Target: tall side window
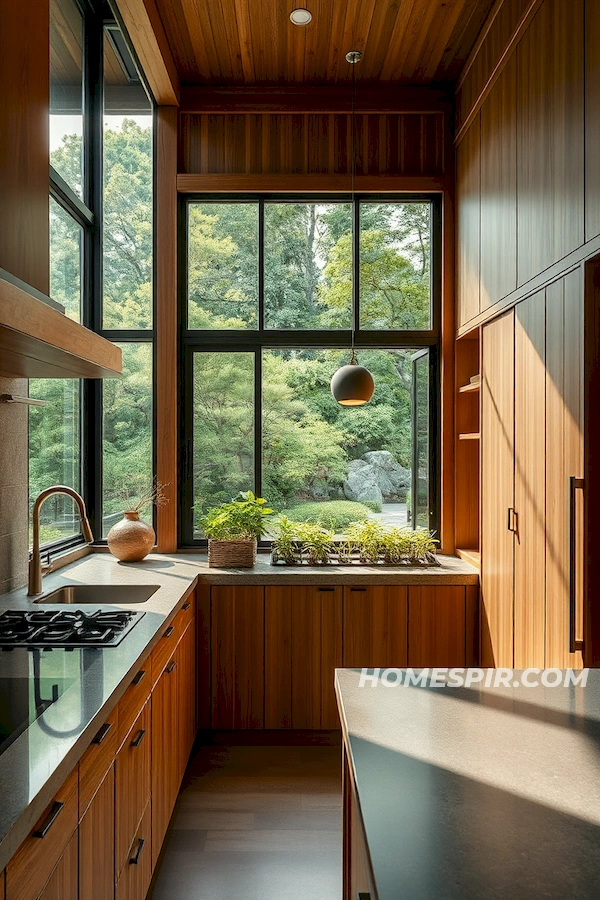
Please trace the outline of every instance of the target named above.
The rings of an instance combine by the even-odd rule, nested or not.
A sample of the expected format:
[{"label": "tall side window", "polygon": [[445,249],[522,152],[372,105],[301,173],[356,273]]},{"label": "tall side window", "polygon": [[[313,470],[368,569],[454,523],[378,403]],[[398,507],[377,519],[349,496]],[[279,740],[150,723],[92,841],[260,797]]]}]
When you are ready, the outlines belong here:
[{"label": "tall side window", "polygon": [[[29,438],[30,501],[51,484],[66,484],[83,494],[96,540],[104,538],[111,525],[153,480],[153,108],[121,31],[110,17],[109,5],[81,0],[50,0],[50,289],[52,298],[63,305],[66,315],[120,344],[123,352],[123,377],[105,384],[100,381],[38,379],[31,382],[31,395],[47,402],[31,410]],[[58,495],[43,506],[42,541],[50,552],[58,552],[83,539],[77,511],[69,498]],[[97,87],[103,82],[103,106]]]},{"label": "tall side window", "polygon": [[[439,456],[437,445],[440,266],[439,207],[435,198],[356,198],[324,197],[238,198],[199,197],[184,201],[186,271],[182,272],[184,391],[182,534],[187,545],[204,541],[200,520],[206,510],[247,489],[260,493],[277,512],[295,521],[317,521],[341,534],[353,520],[365,519],[409,527],[437,529]],[[359,360],[373,375],[376,390],[368,405],[350,408],[338,405],[330,393],[330,380],[337,369],[349,361],[352,324]]]}]

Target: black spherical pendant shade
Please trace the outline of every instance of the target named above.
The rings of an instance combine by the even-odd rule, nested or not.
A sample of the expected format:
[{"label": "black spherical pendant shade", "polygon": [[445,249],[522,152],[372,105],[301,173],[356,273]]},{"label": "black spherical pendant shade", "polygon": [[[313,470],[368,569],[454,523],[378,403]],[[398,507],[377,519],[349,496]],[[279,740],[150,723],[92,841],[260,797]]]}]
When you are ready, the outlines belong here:
[{"label": "black spherical pendant shade", "polygon": [[372,397],[374,390],[374,382],[371,373],[357,362],[354,356],[350,363],[337,370],[331,380],[331,392],[337,402],[345,406],[358,406],[366,404]]}]

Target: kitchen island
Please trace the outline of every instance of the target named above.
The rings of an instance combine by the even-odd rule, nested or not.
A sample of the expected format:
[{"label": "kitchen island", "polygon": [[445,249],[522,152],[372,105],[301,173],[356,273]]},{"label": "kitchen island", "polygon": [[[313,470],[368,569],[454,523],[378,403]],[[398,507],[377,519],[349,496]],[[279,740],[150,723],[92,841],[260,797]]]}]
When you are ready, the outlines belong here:
[{"label": "kitchen island", "polygon": [[600,891],[600,670],[589,670],[587,686],[515,687],[386,686],[380,679],[360,687],[360,670],[340,669],[336,673],[336,689],[344,740],[344,850],[345,900],[400,900],[512,900],[598,898]]}]

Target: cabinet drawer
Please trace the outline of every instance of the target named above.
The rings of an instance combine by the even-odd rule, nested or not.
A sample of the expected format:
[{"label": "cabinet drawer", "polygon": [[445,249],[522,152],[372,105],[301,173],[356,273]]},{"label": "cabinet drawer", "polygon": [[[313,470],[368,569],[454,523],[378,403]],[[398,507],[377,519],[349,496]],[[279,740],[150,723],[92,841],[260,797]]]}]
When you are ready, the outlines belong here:
[{"label": "cabinet drawer", "polygon": [[120,748],[149,697],[151,690],[150,659],[148,657],[140,667],[120,701],[118,705],[118,736],[117,749]]},{"label": "cabinet drawer", "polygon": [[150,703],[147,703],[137,719],[117,755],[116,762],[116,817],[115,858],[116,874],[120,873],[127,861],[127,855],[139,825],[144,810],[149,800],[151,787],[150,772],[151,746],[150,721]]},{"label": "cabinet drawer", "polygon": [[150,804],[147,804],[143,817],[137,830],[127,856],[125,864],[116,885],[116,900],[145,900],[150,883],[152,874],[151,859],[151,825]]},{"label": "cabinet drawer", "polygon": [[7,867],[6,872],[6,900],[36,900],[48,880],[75,830],[78,822],[78,772],[76,768],[44,812]]},{"label": "cabinet drawer", "polygon": [[107,718],[105,722],[100,728],[79,764],[79,819],[82,818],[113,762],[118,747],[117,738],[117,730],[118,714],[116,708]]},{"label": "cabinet drawer", "polygon": [[194,616],[195,610],[195,594],[191,593],[173,620],[163,633],[151,656],[152,685],[154,685],[160,677],[165,667],[174,654],[177,645],[184,632]]}]

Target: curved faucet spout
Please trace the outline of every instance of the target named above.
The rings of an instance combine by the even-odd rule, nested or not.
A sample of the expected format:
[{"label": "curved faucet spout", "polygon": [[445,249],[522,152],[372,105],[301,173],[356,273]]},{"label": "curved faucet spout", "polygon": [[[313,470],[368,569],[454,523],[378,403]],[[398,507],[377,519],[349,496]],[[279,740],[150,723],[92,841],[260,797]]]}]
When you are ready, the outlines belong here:
[{"label": "curved faucet spout", "polygon": [[84,500],[73,488],[62,485],[55,485],[46,489],[39,494],[34,503],[32,514],[33,537],[32,542],[32,552],[29,564],[29,577],[28,596],[34,596],[42,592],[42,570],[40,548],[40,516],[41,508],[48,497],[58,494],[63,494],[72,498],[77,505],[79,510],[83,535],[86,542],[91,543],[94,539],[88,519]]}]

